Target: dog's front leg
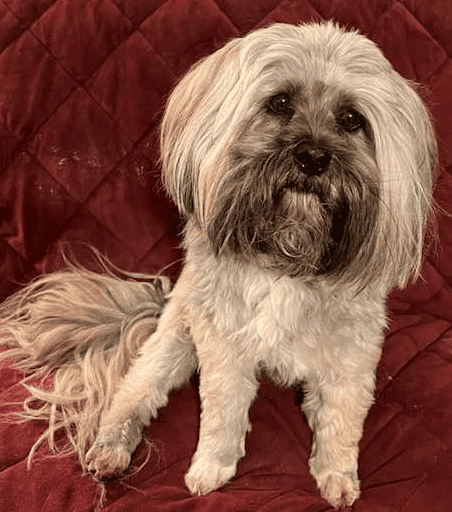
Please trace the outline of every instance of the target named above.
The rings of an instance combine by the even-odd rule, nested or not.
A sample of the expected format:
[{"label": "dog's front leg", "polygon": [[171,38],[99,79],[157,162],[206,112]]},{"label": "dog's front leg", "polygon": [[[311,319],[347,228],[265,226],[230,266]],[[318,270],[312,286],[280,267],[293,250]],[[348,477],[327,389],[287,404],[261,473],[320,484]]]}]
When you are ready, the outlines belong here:
[{"label": "dog's front leg", "polygon": [[336,508],[343,506],[351,506],[360,494],[357,470],[358,464],[358,444],[362,435],[362,431],[364,420],[373,401],[373,393],[374,377],[373,372],[366,375],[349,377],[341,381],[341,379],[330,382],[323,377],[309,380],[307,394],[303,407],[314,435],[310,463],[310,470],[316,481],[323,497]]},{"label": "dog's front leg", "polygon": [[86,455],[86,463],[89,470],[95,473],[96,478],[105,477],[122,471],[128,467],[132,454],[141,440],[142,428],[152,417],[156,417],[158,409],[166,404],[171,390],[184,384],[195,370],[197,363],[195,348],[185,331],[183,281],[181,277],[160,319],[157,330],[143,345],[139,355],[120,384],[114,396],[110,408],[104,411],[100,419],[98,434],[92,446]]},{"label": "dog's front leg", "polygon": [[200,368],[201,423],[197,450],[193,457],[191,466],[185,477],[186,484],[192,493],[200,495],[209,493],[224,484],[235,475],[238,460],[245,454],[245,435],[250,429],[248,415],[249,407],[256,394],[258,384],[255,375],[254,363],[239,354],[239,344],[238,340],[222,339],[206,322],[192,330],[197,349]]}]

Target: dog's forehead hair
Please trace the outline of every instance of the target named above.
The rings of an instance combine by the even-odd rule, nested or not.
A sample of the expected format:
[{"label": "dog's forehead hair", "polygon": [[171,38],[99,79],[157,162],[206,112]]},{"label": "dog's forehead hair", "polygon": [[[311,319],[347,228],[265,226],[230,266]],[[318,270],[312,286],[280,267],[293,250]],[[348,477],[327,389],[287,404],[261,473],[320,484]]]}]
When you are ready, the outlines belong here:
[{"label": "dog's forehead hair", "polygon": [[317,79],[305,82],[303,86],[299,90],[299,95],[295,97],[295,108],[298,101],[303,108],[311,108],[319,111],[328,110],[336,113],[345,108],[350,108],[356,104],[356,102],[352,94],[346,91],[341,87],[326,83],[322,80]]}]

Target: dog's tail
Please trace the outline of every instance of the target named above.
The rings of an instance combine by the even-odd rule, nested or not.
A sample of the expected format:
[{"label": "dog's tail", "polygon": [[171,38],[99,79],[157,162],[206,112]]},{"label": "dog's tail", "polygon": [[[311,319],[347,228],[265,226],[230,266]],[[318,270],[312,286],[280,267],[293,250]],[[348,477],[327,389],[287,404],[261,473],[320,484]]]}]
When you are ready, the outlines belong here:
[{"label": "dog's tail", "polygon": [[[95,438],[101,411],[109,406],[116,387],[132,362],[143,342],[154,332],[170,288],[170,281],[166,278],[123,273],[119,276],[106,267],[102,275],[71,265],[68,269],[41,277],[5,301],[0,307],[0,344],[8,347],[0,356],[0,360],[9,358],[25,375],[23,382],[32,395],[26,399],[19,420],[45,419],[49,426],[32,447],[29,456],[29,464],[38,446],[47,439],[52,452],[76,453],[84,470],[86,470],[85,453]],[[69,442],[63,447],[59,446],[55,435],[61,428],[66,432]]]}]

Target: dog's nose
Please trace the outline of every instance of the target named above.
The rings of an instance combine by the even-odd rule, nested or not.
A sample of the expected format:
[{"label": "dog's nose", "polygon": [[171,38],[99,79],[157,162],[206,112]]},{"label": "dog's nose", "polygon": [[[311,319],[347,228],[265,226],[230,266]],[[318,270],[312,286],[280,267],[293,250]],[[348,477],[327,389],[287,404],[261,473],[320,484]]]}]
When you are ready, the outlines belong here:
[{"label": "dog's nose", "polygon": [[302,172],[308,175],[317,175],[323,173],[328,167],[331,161],[332,156],[329,150],[321,147],[309,147],[304,144],[297,147],[294,154],[297,161],[300,166]]}]

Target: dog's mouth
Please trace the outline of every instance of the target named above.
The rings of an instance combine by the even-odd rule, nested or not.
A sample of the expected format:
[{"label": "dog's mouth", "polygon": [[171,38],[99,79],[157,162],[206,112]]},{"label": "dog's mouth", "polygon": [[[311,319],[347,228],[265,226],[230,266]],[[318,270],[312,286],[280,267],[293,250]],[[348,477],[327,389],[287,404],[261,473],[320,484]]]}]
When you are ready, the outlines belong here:
[{"label": "dog's mouth", "polygon": [[284,194],[288,191],[303,195],[309,195],[317,197],[319,201],[323,203],[327,202],[331,202],[331,200],[338,200],[338,195],[337,190],[329,176],[324,175],[318,176],[310,176],[300,173],[297,179],[289,179],[284,185],[278,195]]}]

